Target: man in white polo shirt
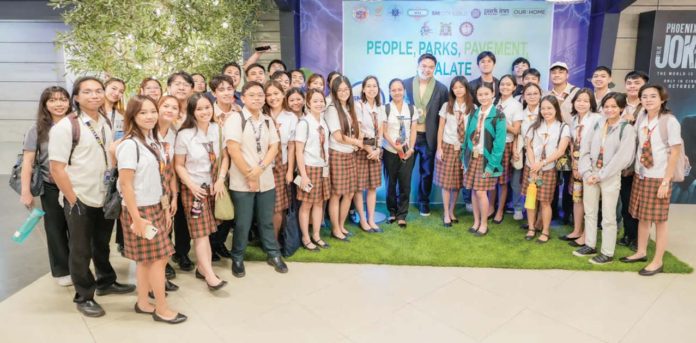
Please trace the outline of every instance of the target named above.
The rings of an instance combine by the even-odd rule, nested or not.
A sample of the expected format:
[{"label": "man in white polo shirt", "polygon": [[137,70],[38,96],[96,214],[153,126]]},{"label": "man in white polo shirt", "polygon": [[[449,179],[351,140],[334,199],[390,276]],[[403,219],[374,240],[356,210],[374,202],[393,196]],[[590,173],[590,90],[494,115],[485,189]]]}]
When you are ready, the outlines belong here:
[{"label": "man in white polo shirt", "polygon": [[[95,289],[98,295],[129,293],[136,288],[132,285],[116,283],[116,274],[109,261],[109,243],[115,221],[104,219],[103,205],[106,189],[104,182],[110,162],[107,151],[112,141],[112,132],[107,120],[99,111],[104,101],[104,86],[98,79],[91,77],[84,77],[75,82],[71,98],[76,108],[76,117],[60,121],[50,130],[48,150],[51,174],[61,192],[59,199],[63,206],[69,230],[69,264],[71,277],[76,291],[74,299],[78,310],[86,316],[97,317],[104,315],[104,310],[94,300]],[[74,124],[80,125],[77,143],[73,146]],[[93,261],[97,276],[96,280],[90,269],[90,261]]]}]

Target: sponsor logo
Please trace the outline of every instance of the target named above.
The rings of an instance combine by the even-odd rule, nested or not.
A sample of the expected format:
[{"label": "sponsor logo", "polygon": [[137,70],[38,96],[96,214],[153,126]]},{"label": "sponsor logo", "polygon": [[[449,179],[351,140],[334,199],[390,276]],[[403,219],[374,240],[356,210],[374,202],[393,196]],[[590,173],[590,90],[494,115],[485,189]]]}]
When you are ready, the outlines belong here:
[{"label": "sponsor logo", "polygon": [[432,29],[429,27],[428,22],[424,22],[420,29],[420,35],[424,37],[427,36],[428,36],[432,33]]},{"label": "sponsor logo", "polygon": [[408,15],[415,18],[421,18],[426,17],[429,13],[430,12],[426,9],[409,9],[407,12]]},{"label": "sponsor logo", "polygon": [[377,17],[381,17],[383,13],[384,7],[380,5],[375,8],[375,16]]},{"label": "sponsor logo", "polygon": [[467,37],[474,33],[474,25],[470,22],[464,22],[460,25],[459,30],[461,35],[465,37]]},{"label": "sponsor logo", "polygon": [[476,19],[477,17],[478,19],[481,15],[481,11],[477,8],[476,8],[471,11],[471,16]]},{"label": "sponsor logo", "polygon": [[513,9],[512,12],[513,16],[544,16],[546,13],[546,9],[540,8],[533,8],[529,9]]},{"label": "sponsor logo", "polygon": [[452,34],[452,24],[450,23],[445,23],[441,22],[440,25],[440,36],[451,36]]},{"label": "sponsor logo", "polygon": [[460,10],[454,10],[452,13],[453,16],[466,16],[466,13],[464,11]]},{"label": "sponsor logo", "polygon": [[353,18],[357,21],[364,21],[368,18],[369,14],[368,9],[364,6],[358,6],[353,8]]},{"label": "sponsor logo", "polygon": [[493,8],[489,9],[484,9],[484,15],[487,16],[499,16],[497,15],[505,16],[510,15],[510,9],[504,8]]},{"label": "sponsor logo", "polygon": [[396,19],[397,18],[401,15],[401,12],[399,8],[395,7],[390,10],[390,15],[394,18]]}]

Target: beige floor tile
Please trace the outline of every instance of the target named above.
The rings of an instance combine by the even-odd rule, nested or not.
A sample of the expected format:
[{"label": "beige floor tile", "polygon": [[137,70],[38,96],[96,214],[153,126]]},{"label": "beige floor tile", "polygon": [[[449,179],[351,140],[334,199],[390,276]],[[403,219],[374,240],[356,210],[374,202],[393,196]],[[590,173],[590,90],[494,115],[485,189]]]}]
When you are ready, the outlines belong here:
[{"label": "beige floor tile", "polygon": [[600,343],[601,341],[582,332],[577,329],[559,322],[551,318],[529,310],[524,310],[487,337],[483,342],[488,343],[502,343],[511,342],[524,343],[528,342],[533,343],[555,343],[559,342],[568,343]]},{"label": "beige floor tile", "polygon": [[521,303],[508,299],[477,286],[463,280],[457,280],[412,303],[416,308],[438,320],[460,331],[477,340],[481,340],[496,330],[500,326],[523,310]]},{"label": "beige floor tile", "polygon": [[529,306],[534,310],[603,340],[613,342],[620,340],[643,315],[674,278],[674,275],[663,274],[649,280],[634,273],[586,272],[579,272],[574,274],[551,291],[534,295],[534,302]]},{"label": "beige floor tile", "polygon": [[413,306],[407,305],[406,307],[388,316],[380,318],[374,323],[365,327],[348,337],[352,342],[385,342],[457,342],[461,343],[476,342],[473,338],[467,336],[461,332],[426,314],[420,311]]}]

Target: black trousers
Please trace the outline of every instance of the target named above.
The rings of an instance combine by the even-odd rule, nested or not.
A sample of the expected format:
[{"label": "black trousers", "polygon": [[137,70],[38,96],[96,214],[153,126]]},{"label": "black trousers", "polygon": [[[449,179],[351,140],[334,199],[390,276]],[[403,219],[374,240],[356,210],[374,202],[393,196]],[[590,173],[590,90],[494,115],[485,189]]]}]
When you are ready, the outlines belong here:
[{"label": "black trousers", "polygon": [[632,217],[629,212],[629,207],[632,189],[633,179],[633,175],[628,176],[622,176],[621,178],[620,201],[621,199],[621,215],[623,219],[624,234],[629,240],[633,241],[637,240],[638,224],[638,220]]},{"label": "black trousers", "polygon": [[187,256],[190,251],[191,247],[191,240],[186,218],[184,211],[185,211],[182,202],[180,195],[177,199],[177,211],[175,215],[174,222],[174,234],[175,254],[178,256]]},{"label": "black trousers", "polygon": [[116,233],[115,242],[119,245],[123,246],[124,244],[124,240],[122,228],[122,225],[119,218],[115,220],[115,229]]},{"label": "black trousers", "polygon": [[430,201],[429,202],[433,181],[435,156],[435,152],[429,149],[427,142],[425,133],[418,133],[414,149],[414,155],[419,158],[419,166],[420,180],[418,188],[418,199],[419,205],[429,207]]},{"label": "black trousers", "polygon": [[[67,222],[70,236],[69,243],[70,254],[69,259],[70,273],[76,292],[74,301],[78,303],[93,299],[95,290],[107,288],[116,281],[116,274],[109,261],[110,250],[109,245],[115,220],[108,220],[104,218],[103,209],[84,205],[79,199],[74,206],[70,206],[66,198],[64,200],[64,212]],[[96,280],[90,269],[90,260],[94,263],[96,274]]]},{"label": "black trousers", "polygon": [[227,220],[229,221],[224,221],[219,225],[217,227],[217,231],[209,236],[211,246],[222,245],[224,246],[230,231],[235,225],[235,220]]},{"label": "black trousers", "polygon": [[[559,176],[552,203],[553,218],[562,220],[565,223],[570,223],[570,218],[573,211],[573,206],[572,197],[567,193],[568,186],[572,181],[572,171],[559,171]],[[559,198],[561,201],[561,208],[563,215],[561,216],[558,205]]]},{"label": "black trousers", "polygon": [[411,183],[412,171],[414,167],[415,155],[404,161],[396,154],[392,153],[383,148],[384,167],[388,186],[386,200],[388,209],[390,216],[394,216],[398,220],[405,220],[408,213],[410,193],[411,193]]},{"label": "black trousers", "polygon": [[61,277],[70,275],[69,262],[69,231],[64,211],[58,202],[59,190],[55,184],[44,182],[44,193],[40,198],[43,210],[45,211],[44,222],[44,227],[46,234],[49,261],[52,277]]}]

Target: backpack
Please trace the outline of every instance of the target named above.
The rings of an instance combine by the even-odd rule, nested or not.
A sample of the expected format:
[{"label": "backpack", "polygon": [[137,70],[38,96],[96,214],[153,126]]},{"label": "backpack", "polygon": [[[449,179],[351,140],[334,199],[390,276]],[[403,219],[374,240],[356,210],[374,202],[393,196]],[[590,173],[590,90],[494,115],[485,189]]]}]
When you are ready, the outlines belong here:
[{"label": "backpack", "polygon": [[[240,113],[241,121],[242,132],[244,132],[248,120],[246,119],[242,113]],[[269,119],[264,119],[266,125],[269,130],[270,128],[270,124]]]},{"label": "backpack", "polygon": [[[621,127],[620,126],[619,140],[621,140],[622,139],[624,130],[627,125],[629,125],[629,123],[625,121],[621,121],[620,123]],[[599,127],[599,122],[598,120],[595,124],[594,128],[593,126],[593,131],[597,131]]]},{"label": "backpack", "polygon": [[[71,165],[71,159],[74,151],[79,142],[80,137],[81,133],[81,129],[78,120],[79,112],[74,112],[70,114],[69,113],[68,118],[71,124],[72,130],[72,142],[69,156],[68,161],[68,165]],[[106,122],[110,129],[112,129],[112,124],[110,120],[103,112],[99,111],[99,113]]]},{"label": "backpack", "polygon": [[[411,120],[415,111],[415,109],[413,105],[412,104],[408,104],[409,114],[409,119]],[[390,113],[390,105],[391,103],[385,105],[385,112],[387,117],[389,117]]]},{"label": "backpack", "polygon": [[[685,177],[689,175],[691,167],[688,157],[685,155],[684,142],[682,137],[682,147],[681,152],[676,164],[674,172],[670,181],[676,182],[680,182],[684,181]],[[660,116],[658,120],[659,132],[664,145],[669,147],[668,140],[668,130],[667,126],[670,118],[675,118],[673,114],[669,113],[665,113]],[[640,128],[642,122],[647,116],[647,112],[642,112],[644,114],[637,118],[635,125],[636,129]],[[681,132],[680,137],[681,139]]]}]

